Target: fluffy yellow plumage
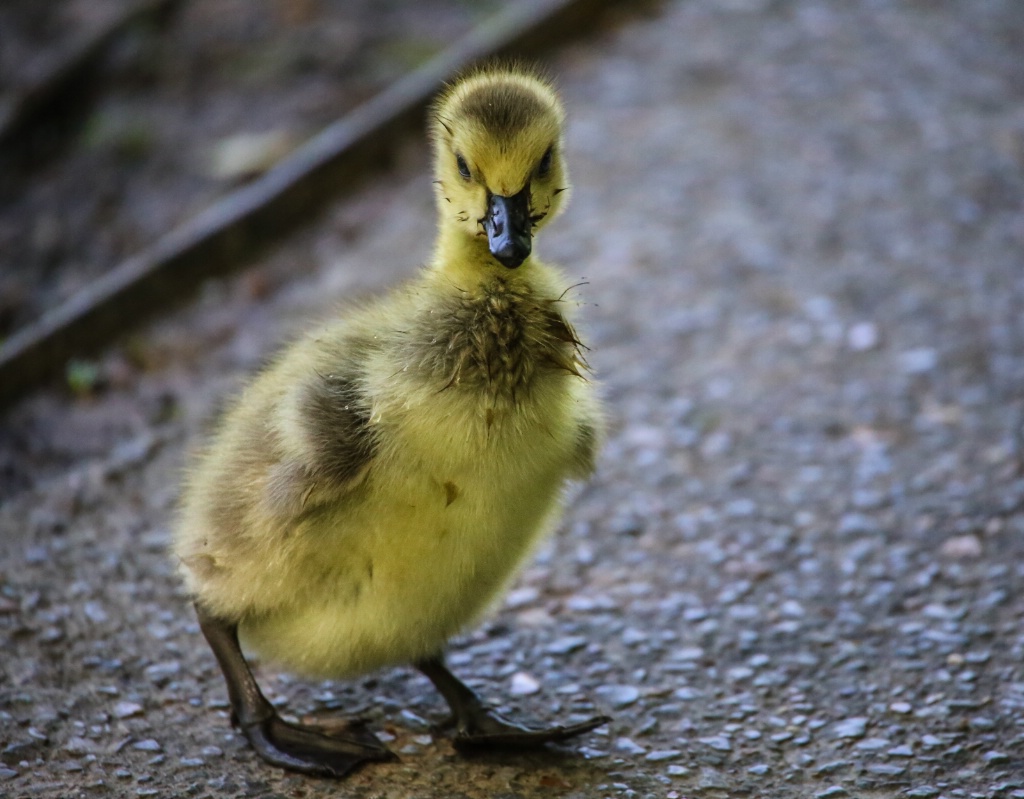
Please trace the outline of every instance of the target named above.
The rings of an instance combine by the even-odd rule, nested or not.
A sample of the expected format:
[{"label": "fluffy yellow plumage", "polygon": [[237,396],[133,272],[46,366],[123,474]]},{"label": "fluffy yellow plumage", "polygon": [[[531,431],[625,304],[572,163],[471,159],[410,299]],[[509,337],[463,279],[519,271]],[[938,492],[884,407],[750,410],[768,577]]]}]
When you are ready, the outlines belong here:
[{"label": "fluffy yellow plumage", "polygon": [[301,674],[335,677],[352,676],[389,664],[414,663],[435,683],[456,714],[456,745],[536,745],[591,730],[605,719],[546,730],[522,729],[487,709],[444,666],[440,656],[448,639],[480,616],[510,580],[533,545],[556,521],[565,480],[589,474],[600,435],[600,414],[564,300],[568,281],[532,256],[532,235],[558,213],[569,188],[562,153],[563,108],[549,84],[528,70],[502,67],[471,72],[441,95],[430,114],[439,216],[436,252],[422,277],[292,345],[242,394],[189,474],[175,545],[205,633],[225,673],[235,715],[259,754],[273,763],[305,772],[341,774],[363,761],[388,758],[387,750],[367,733],[333,737],[281,721],[260,693],[238,650],[237,633],[256,652]]}]

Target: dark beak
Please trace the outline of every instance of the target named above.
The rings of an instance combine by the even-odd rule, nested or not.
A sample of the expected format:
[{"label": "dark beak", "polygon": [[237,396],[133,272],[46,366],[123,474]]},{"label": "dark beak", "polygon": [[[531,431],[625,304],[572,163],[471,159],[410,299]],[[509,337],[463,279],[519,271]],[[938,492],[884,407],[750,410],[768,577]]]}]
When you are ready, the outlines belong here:
[{"label": "dark beak", "polygon": [[488,210],[484,220],[484,227],[487,234],[490,252],[501,264],[510,269],[518,268],[530,254],[532,239],[529,208],[530,198],[530,187],[528,183],[520,192],[513,196],[491,195]]}]

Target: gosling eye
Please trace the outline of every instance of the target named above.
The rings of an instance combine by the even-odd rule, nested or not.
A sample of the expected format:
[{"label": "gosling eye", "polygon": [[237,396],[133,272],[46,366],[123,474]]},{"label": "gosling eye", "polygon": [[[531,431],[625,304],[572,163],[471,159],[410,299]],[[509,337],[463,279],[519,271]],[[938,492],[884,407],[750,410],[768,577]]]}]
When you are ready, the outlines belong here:
[{"label": "gosling eye", "polygon": [[537,169],[538,177],[546,177],[550,171],[553,154],[553,145],[546,150],[539,163]]},{"label": "gosling eye", "polygon": [[456,156],[456,162],[458,170],[462,178],[469,180],[471,176],[469,167],[465,159],[462,155],[457,153]]}]

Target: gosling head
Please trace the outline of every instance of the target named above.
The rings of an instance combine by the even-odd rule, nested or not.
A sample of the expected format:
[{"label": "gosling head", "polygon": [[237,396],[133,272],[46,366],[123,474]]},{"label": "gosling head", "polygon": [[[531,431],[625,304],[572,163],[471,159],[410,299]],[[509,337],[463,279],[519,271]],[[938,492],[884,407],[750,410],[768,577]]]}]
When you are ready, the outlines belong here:
[{"label": "gosling head", "polygon": [[459,79],[440,96],[432,108],[430,127],[434,147],[436,188],[443,236],[455,235],[485,245],[493,259],[510,270],[518,267],[531,255],[533,233],[553,218],[560,210],[569,192],[568,174],[562,157],[564,110],[550,83],[535,72],[521,67],[484,67]]}]

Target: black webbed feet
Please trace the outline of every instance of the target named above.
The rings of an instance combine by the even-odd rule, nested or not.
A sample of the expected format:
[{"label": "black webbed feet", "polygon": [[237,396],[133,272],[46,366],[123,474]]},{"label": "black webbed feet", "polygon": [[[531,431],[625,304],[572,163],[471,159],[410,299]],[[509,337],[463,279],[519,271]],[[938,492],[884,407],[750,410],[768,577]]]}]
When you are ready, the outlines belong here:
[{"label": "black webbed feet", "polygon": [[536,728],[524,726],[506,719],[497,712],[482,706],[475,710],[458,725],[453,743],[458,750],[468,751],[495,748],[535,748],[551,743],[559,743],[589,732],[611,721],[609,716],[598,716],[576,724]]},{"label": "black webbed feet", "polygon": [[292,724],[283,720],[276,714],[266,719],[240,728],[258,754],[269,763],[290,770],[312,775],[331,777],[341,777],[365,762],[380,762],[398,759],[395,755],[369,731],[357,728],[347,729],[343,732],[327,732],[317,727]]},{"label": "black webbed feet", "polygon": [[340,777],[364,763],[398,759],[374,735],[360,725],[350,725],[339,728],[293,724],[283,720],[262,693],[243,656],[238,641],[237,624],[214,616],[197,604],[196,609],[201,629],[216,657],[226,681],[231,708],[232,723],[238,726],[260,756],[269,763],[290,770],[317,776]]},{"label": "black webbed feet", "polygon": [[535,748],[550,743],[559,743],[591,731],[611,721],[609,716],[598,716],[577,724],[537,728],[527,727],[508,720],[485,705],[473,691],[450,672],[439,655],[419,662],[417,666],[431,681],[446,700],[452,712],[451,718],[439,725],[438,729],[455,728],[454,747],[463,751],[492,748]]}]

